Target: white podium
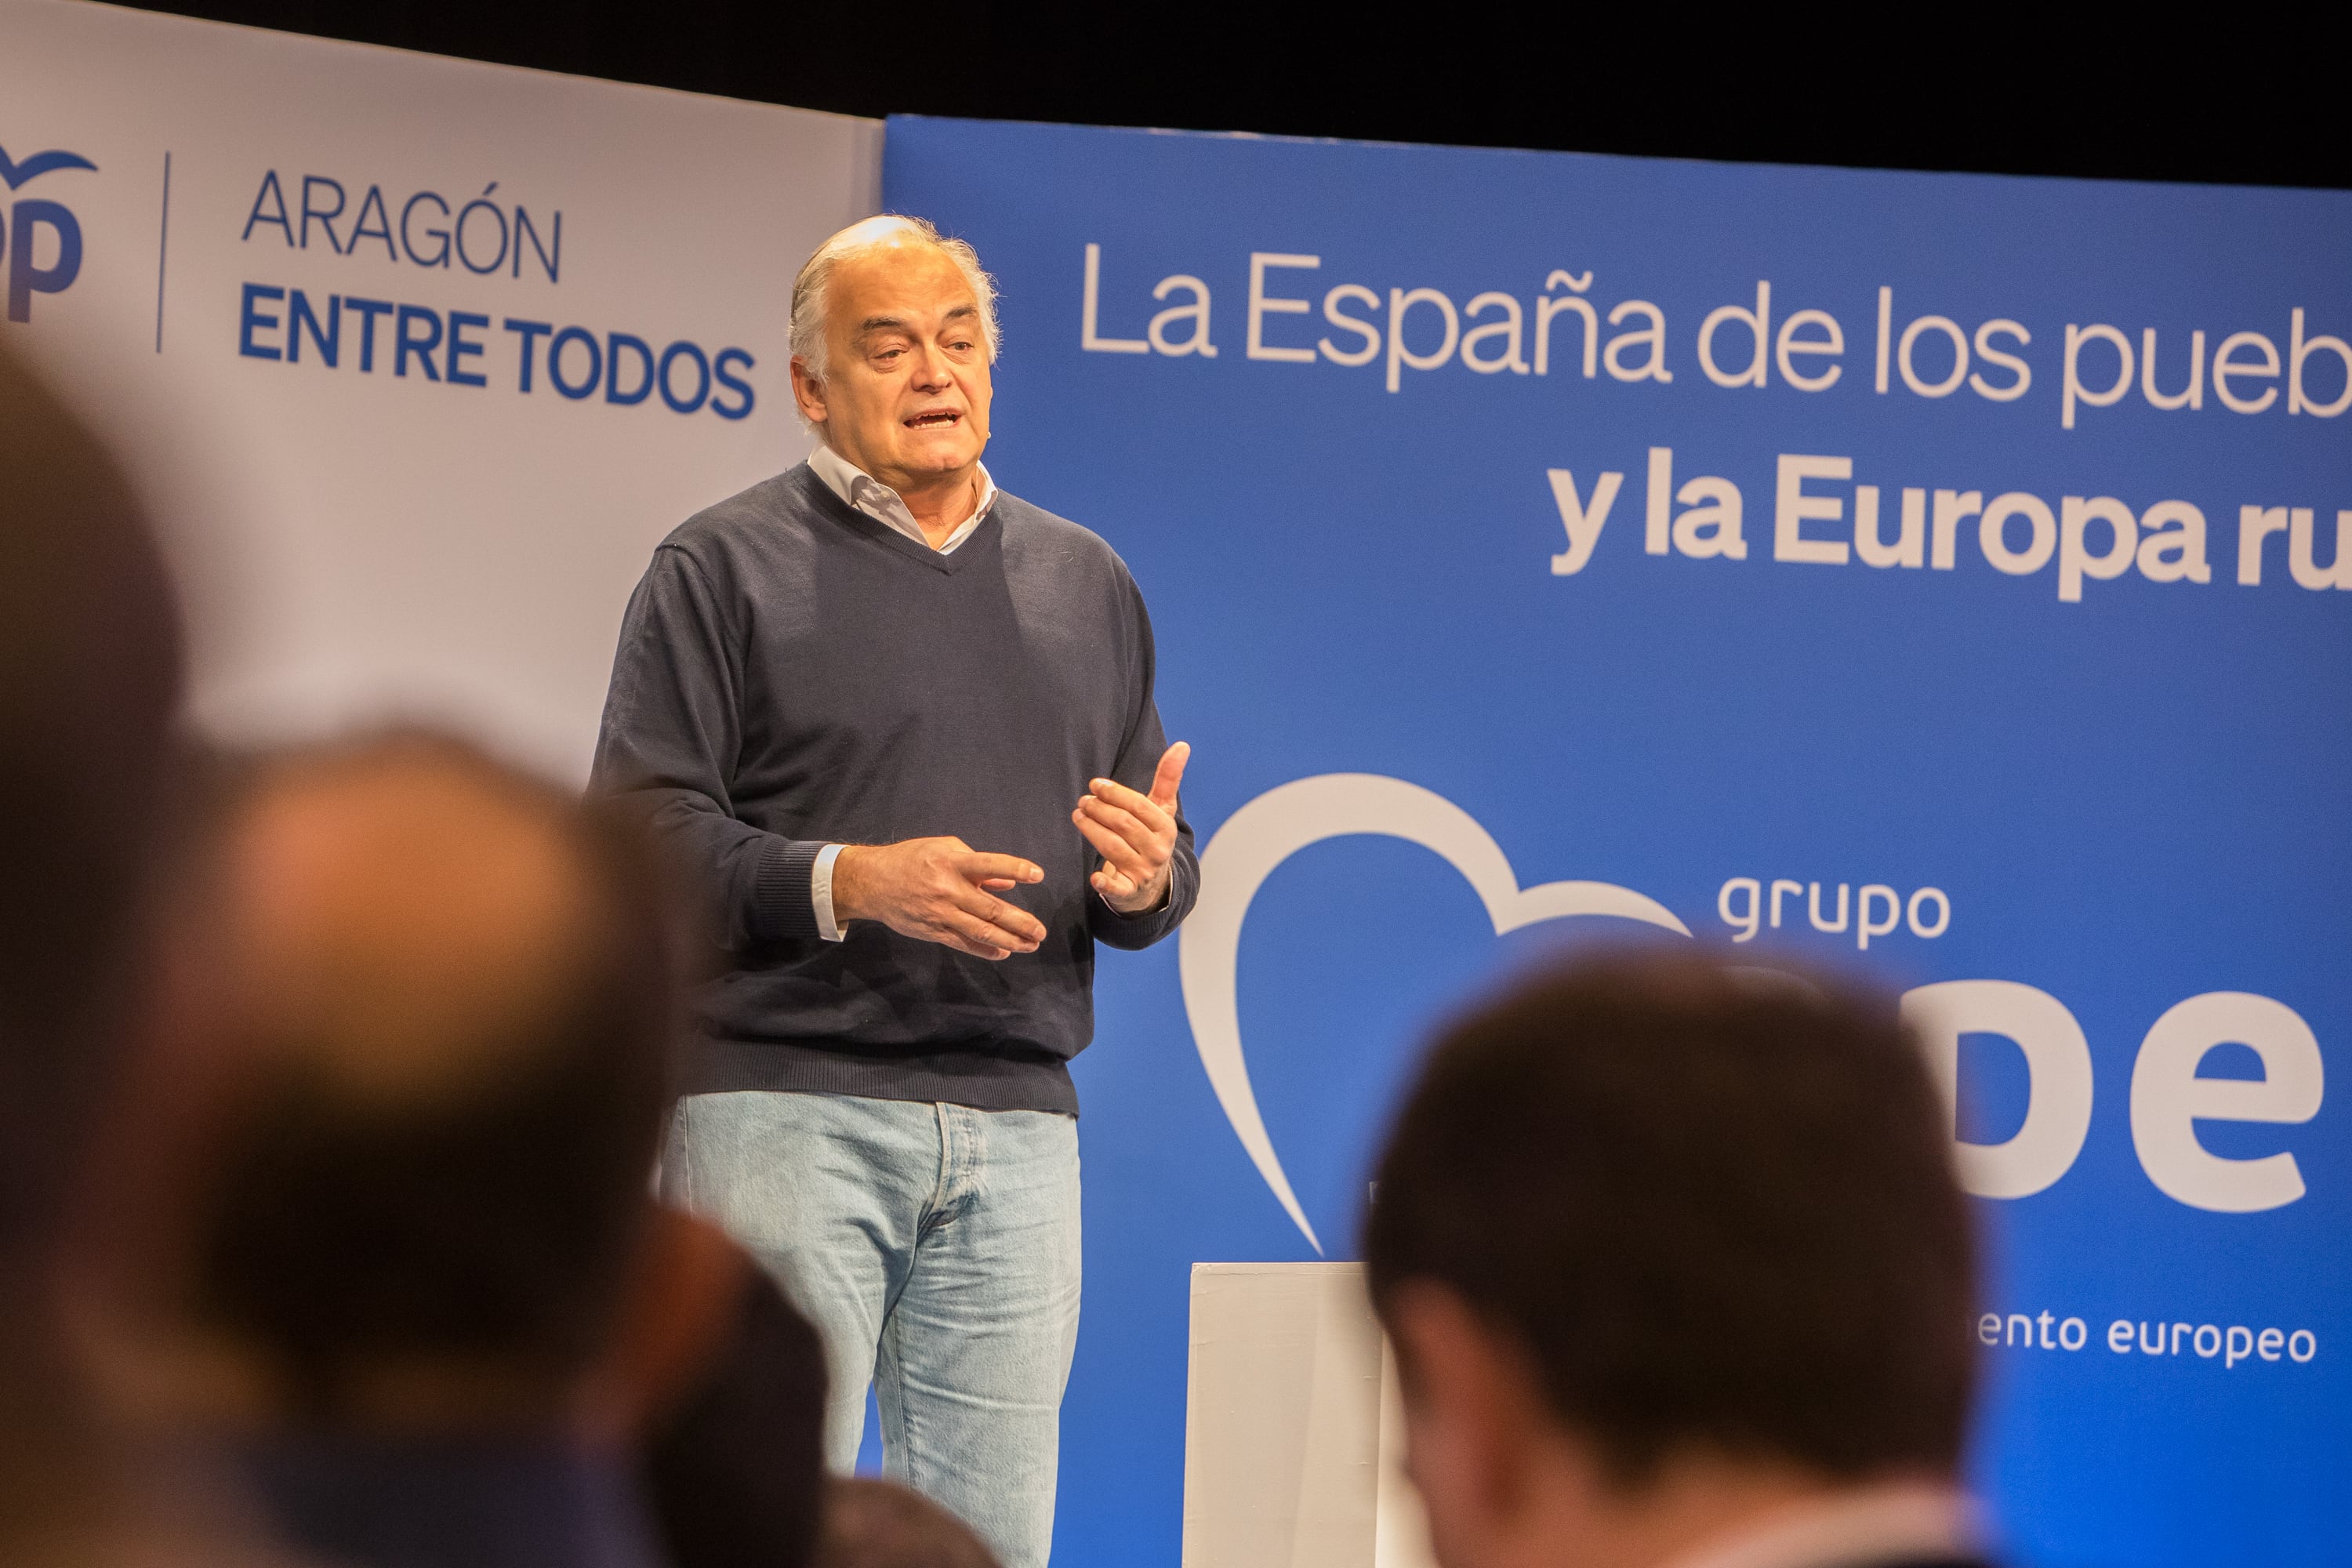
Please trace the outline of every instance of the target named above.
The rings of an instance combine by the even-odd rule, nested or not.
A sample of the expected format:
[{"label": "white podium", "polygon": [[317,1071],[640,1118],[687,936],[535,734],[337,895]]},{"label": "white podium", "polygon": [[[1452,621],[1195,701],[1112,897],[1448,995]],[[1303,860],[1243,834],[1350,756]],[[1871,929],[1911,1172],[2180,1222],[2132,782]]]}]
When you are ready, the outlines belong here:
[{"label": "white podium", "polygon": [[1432,1568],[1419,1501],[1402,1473],[1402,1431],[1393,1362],[1365,1296],[1362,1268],[1354,1264],[1200,1264],[1192,1268],[1182,1568]]}]

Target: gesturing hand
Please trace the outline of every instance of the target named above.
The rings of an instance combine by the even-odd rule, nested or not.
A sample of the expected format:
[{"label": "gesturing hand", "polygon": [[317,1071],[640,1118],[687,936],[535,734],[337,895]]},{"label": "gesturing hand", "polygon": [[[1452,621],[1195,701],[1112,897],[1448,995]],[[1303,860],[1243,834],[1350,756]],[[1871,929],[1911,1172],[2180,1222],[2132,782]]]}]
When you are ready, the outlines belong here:
[{"label": "gesturing hand", "polygon": [[943,944],[982,959],[1002,960],[1012,953],[1034,952],[1046,934],[1045,927],[1032,915],[992,894],[1044,879],[1041,868],[1017,857],[972,851],[959,837],[937,837],[870,847],[846,846],[834,861],[832,886],[835,920],[877,919],[902,935]]},{"label": "gesturing hand", "polygon": [[1149,795],[1106,778],[1096,778],[1072,815],[1074,821],[1088,842],[1103,856],[1104,865],[1090,877],[1090,883],[1109,907],[1123,914],[1138,914],[1157,908],[1166,896],[1177,834],[1176,815],[1180,783],[1189,757],[1189,743],[1171,744],[1160,760]]}]

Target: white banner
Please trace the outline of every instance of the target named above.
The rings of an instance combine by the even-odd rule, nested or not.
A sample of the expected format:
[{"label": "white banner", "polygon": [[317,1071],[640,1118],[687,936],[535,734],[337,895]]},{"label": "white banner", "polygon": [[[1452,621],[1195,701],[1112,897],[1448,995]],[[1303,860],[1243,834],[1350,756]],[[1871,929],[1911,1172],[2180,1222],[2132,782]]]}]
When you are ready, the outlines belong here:
[{"label": "white banner", "polygon": [[805,450],[787,381],[788,289],[798,264],[825,234],[877,209],[882,128],[879,122],[421,56],[59,0],[0,0],[0,334],[49,369],[120,446],[172,530],[196,623],[198,717],[234,735],[298,732],[337,721],[402,715],[448,718],[563,777],[584,778],[620,614],[654,544],[691,512],[792,463]]}]

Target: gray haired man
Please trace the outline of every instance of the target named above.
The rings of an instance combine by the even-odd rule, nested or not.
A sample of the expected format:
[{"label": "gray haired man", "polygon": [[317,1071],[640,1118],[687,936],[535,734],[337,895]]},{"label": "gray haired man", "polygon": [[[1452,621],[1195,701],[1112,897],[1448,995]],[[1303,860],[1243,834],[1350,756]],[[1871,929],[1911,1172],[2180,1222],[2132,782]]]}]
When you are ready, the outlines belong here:
[{"label": "gray haired man", "polygon": [[997,329],[992,285],[970,248],[916,219],[881,216],[831,237],[800,272],[792,304],[793,393],[820,445],[807,462],[694,516],[663,542],[628,607],[604,719],[593,787],[635,798],[708,884],[729,962],[698,995],[699,1038],[663,1163],[667,1194],[718,1220],[765,1262],[825,1332],[833,1378],[826,1447],[836,1469],[855,1463],[869,1379],[879,1401],[887,1470],[962,1515],[1013,1568],[1043,1568],[1050,1548],[1060,1402],[1075,1342],[1080,1276],[1076,1103],[1066,1064],[1091,1039],[1094,944],[1142,948],[1175,930],[1195,900],[1199,868],[1176,795],[1189,749],[1166,743],[1154,698],[1155,650],[1143,599],[1119,558],[1095,534],[995,489],[984,466]]}]

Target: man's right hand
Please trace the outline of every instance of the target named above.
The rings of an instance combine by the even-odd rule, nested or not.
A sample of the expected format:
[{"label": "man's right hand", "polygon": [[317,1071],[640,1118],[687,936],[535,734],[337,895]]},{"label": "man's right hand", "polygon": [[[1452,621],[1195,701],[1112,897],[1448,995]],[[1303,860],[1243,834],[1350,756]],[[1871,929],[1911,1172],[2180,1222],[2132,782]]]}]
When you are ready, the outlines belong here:
[{"label": "man's right hand", "polygon": [[845,846],[832,866],[832,893],[835,921],[876,920],[905,936],[943,944],[982,959],[1002,960],[1015,952],[1034,952],[1047,933],[1044,925],[1031,914],[992,895],[996,892],[1040,881],[1044,874],[1038,866],[1015,857],[974,851],[958,837],[912,839],[886,846]]}]

